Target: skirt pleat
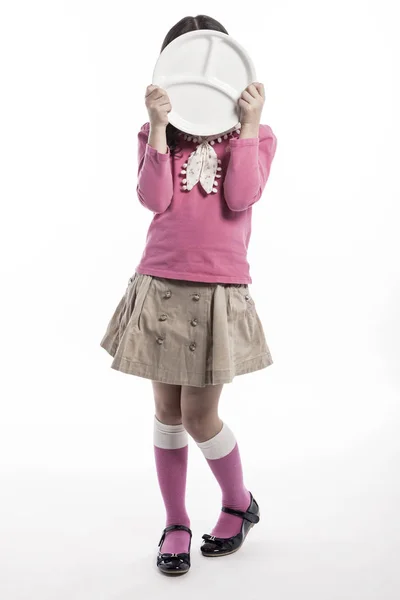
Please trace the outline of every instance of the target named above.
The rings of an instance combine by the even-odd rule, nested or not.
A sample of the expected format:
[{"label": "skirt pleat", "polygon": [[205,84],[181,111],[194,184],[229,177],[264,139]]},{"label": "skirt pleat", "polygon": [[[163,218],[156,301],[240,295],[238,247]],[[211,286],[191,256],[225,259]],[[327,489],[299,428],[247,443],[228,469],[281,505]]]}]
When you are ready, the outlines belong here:
[{"label": "skirt pleat", "polygon": [[263,327],[247,284],[203,283],[163,278],[135,273],[129,280],[128,285],[113,314],[100,344],[113,358],[111,367],[122,372],[170,384],[201,387],[231,382],[235,376],[265,368],[273,362],[266,340]]}]

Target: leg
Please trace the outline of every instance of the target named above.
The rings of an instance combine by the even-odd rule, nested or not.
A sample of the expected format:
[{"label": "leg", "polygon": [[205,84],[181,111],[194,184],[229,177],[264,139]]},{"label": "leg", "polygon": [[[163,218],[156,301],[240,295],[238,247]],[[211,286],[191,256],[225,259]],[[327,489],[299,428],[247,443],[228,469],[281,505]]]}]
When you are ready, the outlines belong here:
[{"label": "leg", "polygon": [[171,385],[160,382],[152,381],[153,391],[155,406],[155,415],[160,422],[170,425],[181,424],[182,420],[180,401],[181,391],[181,386],[177,385]]},{"label": "leg", "polygon": [[[186,510],[185,499],[188,456],[188,436],[182,424],[180,404],[181,387],[152,381],[155,404],[154,427],[154,453],[158,480],[166,511],[166,526],[174,524],[181,524],[190,527],[190,520]],[[188,531],[168,531],[160,551],[164,553],[174,553],[187,552],[190,539]]]},{"label": "leg", "polygon": [[223,424],[218,414],[218,407],[223,385],[209,385],[205,387],[182,386],[181,391],[181,411],[183,424],[186,430],[197,443],[206,441],[218,434],[221,430]]},{"label": "leg", "polygon": [[[246,510],[249,506],[251,498],[250,493],[244,485],[242,468],[238,445],[233,433],[226,424],[218,417],[218,405],[223,385],[210,386],[203,388],[182,386],[181,399],[181,405],[183,424],[186,430],[194,439],[202,451],[209,465],[221,488],[222,494],[222,505],[237,510]],[[221,511],[218,521],[210,535],[226,538],[236,535],[241,529],[242,519],[238,516],[227,513]]]}]

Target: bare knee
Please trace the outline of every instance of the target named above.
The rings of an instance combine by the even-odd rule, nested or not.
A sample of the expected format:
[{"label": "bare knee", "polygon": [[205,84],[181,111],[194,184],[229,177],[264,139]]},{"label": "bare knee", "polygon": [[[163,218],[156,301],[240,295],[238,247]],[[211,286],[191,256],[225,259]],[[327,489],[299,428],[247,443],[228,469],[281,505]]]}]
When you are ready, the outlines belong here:
[{"label": "bare knee", "polygon": [[194,409],[193,406],[189,407],[183,404],[182,416],[182,420],[184,427],[189,434],[195,441],[200,442],[207,440],[213,437],[221,430],[222,424],[216,409],[206,410],[200,405]]},{"label": "bare knee", "polygon": [[181,386],[166,384],[160,382],[152,381],[155,406],[155,413],[158,420],[165,424],[173,425],[182,423],[181,405],[180,404]]},{"label": "bare knee", "polygon": [[186,430],[196,442],[201,442],[212,438],[222,429],[222,423],[218,414],[218,402],[222,386],[215,386],[204,389],[195,387],[183,386],[181,398],[182,420],[184,426]]},{"label": "bare knee", "polygon": [[209,439],[217,434],[221,428],[219,416],[215,415],[207,415],[195,414],[187,415],[183,414],[182,417],[183,426],[192,438],[196,441],[201,442]]}]

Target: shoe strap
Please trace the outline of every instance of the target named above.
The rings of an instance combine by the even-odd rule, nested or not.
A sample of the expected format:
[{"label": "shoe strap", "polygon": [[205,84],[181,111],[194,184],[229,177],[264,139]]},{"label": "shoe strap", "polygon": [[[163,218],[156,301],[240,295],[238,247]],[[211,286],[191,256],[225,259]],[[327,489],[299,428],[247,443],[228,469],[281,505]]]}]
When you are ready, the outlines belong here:
[{"label": "shoe strap", "polygon": [[253,523],[258,523],[259,519],[260,520],[258,515],[249,511],[242,511],[236,510],[226,507],[223,506],[221,510],[226,513],[234,515],[247,520]]},{"label": "shoe strap", "polygon": [[183,525],[177,524],[172,524],[174,525],[167,526],[163,531],[161,538],[159,542],[158,547],[161,547],[166,535],[169,531],[178,530],[182,530],[186,531],[190,534],[190,538],[192,537],[192,533],[191,529]]}]

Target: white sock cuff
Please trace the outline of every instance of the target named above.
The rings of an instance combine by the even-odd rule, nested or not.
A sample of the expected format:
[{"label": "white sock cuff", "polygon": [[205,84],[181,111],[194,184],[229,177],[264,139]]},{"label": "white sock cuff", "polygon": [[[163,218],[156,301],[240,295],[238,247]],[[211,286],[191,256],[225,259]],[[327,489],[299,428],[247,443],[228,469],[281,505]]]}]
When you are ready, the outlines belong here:
[{"label": "white sock cuff", "polygon": [[222,430],[211,439],[201,442],[196,442],[199,447],[207,459],[218,459],[224,457],[232,451],[236,444],[236,439],[233,433],[226,423],[223,423]]},{"label": "white sock cuff", "polygon": [[153,435],[154,445],[160,448],[167,449],[178,449],[188,445],[188,436],[187,432],[184,428],[183,424],[172,425],[161,423],[154,414],[154,426]]}]

